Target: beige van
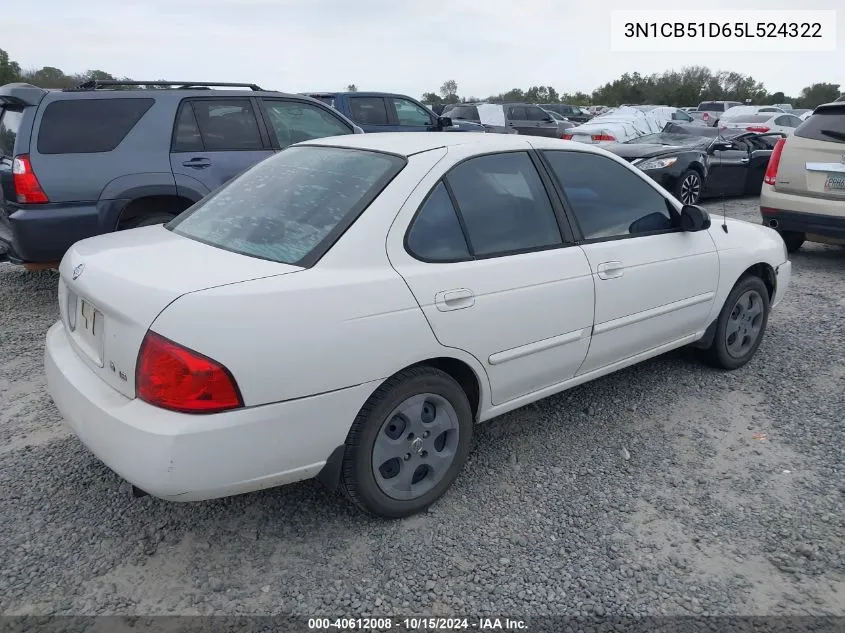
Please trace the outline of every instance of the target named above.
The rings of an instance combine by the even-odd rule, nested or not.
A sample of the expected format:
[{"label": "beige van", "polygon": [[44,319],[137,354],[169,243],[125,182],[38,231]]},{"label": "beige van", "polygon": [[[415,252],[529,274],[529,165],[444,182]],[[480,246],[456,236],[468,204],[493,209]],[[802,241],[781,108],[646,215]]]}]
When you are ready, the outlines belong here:
[{"label": "beige van", "polygon": [[811,116],[798,127],[792,135],[778,141],[771,155],[761,191],[760,206],[764,224],[776,229],[782,236],[790,253],[798,250],[805,241],[845,245],[845,102],[834,102],[817,107]]}]

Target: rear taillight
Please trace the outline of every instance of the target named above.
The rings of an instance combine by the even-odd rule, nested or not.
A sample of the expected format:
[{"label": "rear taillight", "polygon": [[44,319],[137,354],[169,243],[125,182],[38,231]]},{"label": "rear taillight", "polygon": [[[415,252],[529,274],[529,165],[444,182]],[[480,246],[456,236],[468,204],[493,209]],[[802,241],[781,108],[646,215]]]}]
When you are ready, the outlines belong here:
[{"label": "rear taillight", "polygon": [[702,116],[702,119],[705,121],[709,120],[709,114],[705,112]]},{"label": "rear taillight", "polygon": [[591,138],[593,142],[608,142],[606,141],[614,142],[617,140],[614,136],[606,134],[599,134],[597,135],[592,135]]},{"label": "rear taillight", "polygon": [[761,133],[765,133],[769,131],[770,129],[769,127],[763,126],[751,126],[746,128],[746,131],[753,132]]},{"label": "rear taillight", "polygon": [[36,204],[50,202],[47,196],[44,192],[33,170],[29,156],[24,154],[17,156],[13,159],[12,171],[13,175],[13,185],[15,190],[18,203],[25,204]]},{"label": "rear taillight", "polygon": [[573,136],[573,134],[564,133],[561,137],[562,140],[572,140]]},{"label": "rear taillight", "polygon": [[243,407],[243,401],[234,378],[226,367],[207,357],[175,343],[153,332],[147,332],[140,348],[136,371],[136,394],[142,400],[157,407],[187,413],[213,413]]},{"label": "rear taillight", "polygon": [[771,185],[775,184],[778,169],[781,156],[786,139],[781,137],[777,142],[773,149],[772,153],[770,157],[764,177],[764,183]]}]

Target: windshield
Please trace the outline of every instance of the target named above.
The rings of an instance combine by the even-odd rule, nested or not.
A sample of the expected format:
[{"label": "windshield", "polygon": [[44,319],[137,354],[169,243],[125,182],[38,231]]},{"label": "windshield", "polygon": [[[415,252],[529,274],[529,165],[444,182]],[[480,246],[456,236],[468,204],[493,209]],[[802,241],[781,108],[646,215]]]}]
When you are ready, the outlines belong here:
[{"label": "windshield", "polygon": [[12,157],[14,153],[15,140],[21,123],[22,115],[22,111],[5,108],[0,111],[0,155],[7,157]]},{"label": "windshield", "polygon": [[362,150],[314,146],[295,146],[287,149],[255,166],[211,196],[203,200],[167,225],[175,233],[214,246],[246,255],[281,263],[307,265],[302,260],[318,258],[357,217],[404,166],[405,160],[397,156]]},{"label": "windshield", "polygon": [[[480,121],[479,113],[476,106],[456,106],[448,110],[449,118],[454,119],[476,121]],[[446,113],[447,109],[443,111]]]},{"label": "windshield", "polygon": [[690,134],[676,134],[661,132],[662,133],[651,134],[639,137],[625,142],[625,144],[651,144],[669,146],[706,146],[710,144],[711,138],[695,136]]}]

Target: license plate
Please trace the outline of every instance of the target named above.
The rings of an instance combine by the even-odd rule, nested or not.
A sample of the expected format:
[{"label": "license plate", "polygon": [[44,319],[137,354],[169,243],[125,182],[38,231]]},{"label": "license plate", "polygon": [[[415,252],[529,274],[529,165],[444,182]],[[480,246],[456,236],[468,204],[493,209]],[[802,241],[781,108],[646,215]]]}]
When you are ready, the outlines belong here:
[{"label": "license plate", "polygon": [[77,319],[75,332],[78,344],[82,347],[86,354],[102,366],[104,317],[102,313],[94,308],[90,302],[79,298],[79,313]]},{"label": "license plate", "polygon": [[828,174],[825,181],[824,188],[827,191],[845,191],[845,174]]}]

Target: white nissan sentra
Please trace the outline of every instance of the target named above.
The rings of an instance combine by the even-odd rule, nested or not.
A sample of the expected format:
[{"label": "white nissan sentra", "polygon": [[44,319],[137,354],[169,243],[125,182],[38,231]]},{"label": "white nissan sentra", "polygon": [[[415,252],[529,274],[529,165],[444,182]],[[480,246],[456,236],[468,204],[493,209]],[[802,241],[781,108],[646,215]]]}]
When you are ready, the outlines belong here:
[{"label": "white nissan sentra", "polygon": [[344,491],[358,507],[385,517],[407,516],[424,508],[446,492],[467,458],[474,424],[683,345],[696,345],[708,361],[729,370],[748,363],[760,344],[771,308],[784,297],[792,273],[783,240],[773,229],[740,221],[711,219],[700,207],[684,207],[644,173],[602,149],[556,139],[494,134],[388,133],[327,138],[295,145],[256,166],[166,224],[80,240],[62,259],[59,289],[60,320],[47,333],[45,364],[49,391],[64,417],[85,445],[138,490],[179,502],[237,494],[314,477]]}]

